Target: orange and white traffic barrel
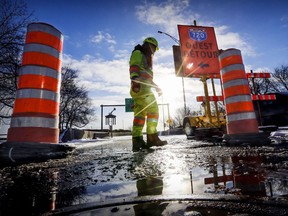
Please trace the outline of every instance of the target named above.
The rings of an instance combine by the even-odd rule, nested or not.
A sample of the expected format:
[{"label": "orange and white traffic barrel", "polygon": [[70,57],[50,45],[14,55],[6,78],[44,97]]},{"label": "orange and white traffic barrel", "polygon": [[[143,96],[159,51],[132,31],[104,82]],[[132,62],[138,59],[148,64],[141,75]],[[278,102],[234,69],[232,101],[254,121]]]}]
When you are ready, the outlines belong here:
[{"label": "orange and white traffic barrel", "polygon": [[[254,141],[263,143],[258,139],[260,135],[258,125],[251,97],[248,80],[246,75],[240,50],[236,49],[228,49],[219,54],[220,68],[220,72],[222,83],[223,94],[226,110],[227,134],[223,136],[225,140],[231,143],[236,142],[250,143]],[[265,141],[269,141],[268,137]]]},{"label": "orange and white traffic barrel", "polygon": [[22,60],[22,64],[19,73],[18,85],[12,117],[7,137],[7,142],[27,142],[50,143],[59,143],[59,131],[58,127],[59,117],[60,90],[61,78],[61,71],[63,39],[62,33],[54,27],[45,23],[32,23],[28,25]]}]

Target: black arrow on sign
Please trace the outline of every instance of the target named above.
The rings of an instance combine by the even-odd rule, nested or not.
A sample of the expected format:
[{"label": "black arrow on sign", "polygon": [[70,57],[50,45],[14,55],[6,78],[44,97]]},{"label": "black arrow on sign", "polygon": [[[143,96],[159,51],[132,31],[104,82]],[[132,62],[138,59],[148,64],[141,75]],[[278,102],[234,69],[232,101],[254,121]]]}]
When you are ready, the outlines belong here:
[{"label": "black arrow on sign", "polygon": [[203,69],[206,67],[209,67],[209,64],[205,64],[202,62],[199,64],[197,65]]}]

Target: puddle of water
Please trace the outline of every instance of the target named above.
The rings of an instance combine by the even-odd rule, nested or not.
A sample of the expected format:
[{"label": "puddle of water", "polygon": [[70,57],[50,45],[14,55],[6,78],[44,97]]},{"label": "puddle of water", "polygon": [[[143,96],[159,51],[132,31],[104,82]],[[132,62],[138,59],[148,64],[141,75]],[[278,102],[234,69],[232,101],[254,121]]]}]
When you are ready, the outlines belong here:
[{"label": "puddle of water", "polygon": [[[86,169],[87,173],[79,170],[65,168],[61,169],[47,169],[46,172],[29,170],[25,173],[22,169],[21,174],[16,170],[9,181],[5,184],[1,184],[0,207],[0,215],[15,215],[19,208],[28,215],[39,215],[44,212],[48,212],[56,209],[96,202],[101,203],[105,203],[117,199],[121,199],[136,198],[148,196],[170,196],[204,194],[204,195],[219,194],[247,195],[251,197],[262,197],[283,198],[288,196],[288,174],[284,171],[268,171],[262,168],[263,158],[257,155],[209,158],[205,161],[201,158],[205,162],[203,166],[189,164],[185,158],[173,154],[176,150],[172,152],[159,151],[163,158],[158,157],[157,164],[160,164],[160,170],[165,170],[161,176],[150,176],[138,179],[134,181],[125,180],[126,169],[122,167],[117,170],[117,174],[123,178],[123,182],[118,179],[104,182],[98,181],[79,182],[85,178],[81,178],[76,174],[80,173],[94,181],[95,176],[105,175],[103,169],[98,170],[93,162],[90,164],[93,169]],[[131,205],[116,210],[120,213],[123,209],[123,215],[135,215],[130,212],[138,213],[147,207],[158,209],[158,212],[168,211],[167,204],[163,210],[160,202],[155,206],[137,206]],[[148,162],[142,160],[139,164],[145,166],[152,163],[154,158],[150,159],[147,155]],[[109,212],[99,213],[100,210],[95,210],[94,214],[111,215],[111,209],[107,210]],[[197,158],[189,155],[188,161],[192,161]],[[66,181],[61,182],[61,178],[66,178]],[[121,163],[116,160],[114,165]],[[107,164],[107,171],[110,169]]]},{"label": "puddle of water", "polygon": [[88,185],[85,189],[85,193],[77,199],[74,201],[73,205],[76,204],[80,204],[92,202],[104,202],[110,200],[121,198],[130,197],[137,197],[137,192],[136,183],[134,182],[112,182],[110,183],[106,183],[89,186]]},{"label": "puddle of water", "polygon": [[[136,198],[157,195],[170,196],[203,194],[243,194],[252,196],[263,197],[275,194],[279,194],[279,189],[283,194],[283,189],[287,191],[287,181],[280,182],[278,177],[276,186],[272,187],[268,185],[268,181],[272,182],[276,180],[272,178],[268,179],[262,179],[261,175],[254,172],[251,175],[245,171],[243,175],[235,174],[237,170],[227,168],[223,170],[223,164],[219,164],[209,169],[198,167],[193,168],[189,174],[185,175],[173,175],[161,177],[147,177],[135,181],[106,183],[86,187],[85,192],[74,201],[73,205],[96,202],[101,203],[105,203],[116,199],[125,201],[132,197]],[[174,203],[156,201],[152,202],[129,205],[130,204],[111,207],[99,208],[85,212],[74,214],[77,215],[136,215],[146,215],[169,215],[173,214],[186,215],[230,215],[227,203],[225,208],[221,210],[213,208],[197,208],[194,203],[192,206],[184,202]],[[271,194],[272,188],[276,191]],[[240,209],[234,210],[240,212]]]},{"label": "puddle of water", "polygon": [[[241,166],[241,162],[230,167],[220,163],[215,164],[209,168],[198,167],[194,167],[191,172],[184,175],[174,174],[162,177],[146,177],[135,181],[98,183],[84,187],[74,187],[68,190],[61,190],[61,186],[57,184],[56,178],[58,173],[51,173],[46,183],[43,178],[27,176],[14,182],[10,187],[8,197],[2,194],[1,205],[1,212],[12,210],[4,208],[13,208],[21,200],[24,210],[29,211],[40,211],[47,212],[59,208],[95,202],[104,203],[116,199],[124,199],[134,197],[151,196],[155,195],[170,196],[198,194],[238,194],[254,196],[266,196],[287,195],[288,188],[287,179],[281,179],[278,172],[278,178],[274,178],[271,172],[269,178],[265,178],[264,174],[253,169],[246,170]],[[8,202],[13,199],[13,203]],[[124,212],[129,213],[129,211]]]},{"label": "puddle of water", "polygon": [[168,196],[204,194],[222,194],[245,195],[259,197],[284,197],[288,195],[288,175],[285,173],[279,173],[267,172],[261,168],[262,159],[258,156],[239,157],[234,157],[230,158],[211,160],[210,166],[206,167],[196,166],[191,169],[189,173],[183,174],[177,174],[168,169],[166,174],[160,177],[158,176],[141,178],[135,181],[100,183],[85,188],[85,192],[74,204],[93,202],[103,202],[120,198],[124,199],[133,197],[157,195]]},{"label": "puddle of water", "polygon": [[189,174],[183,175],[174,174],[172,175],[161,177],[148,177],[140,179],[136,181],[105,183],[86,187],[86,192],[81,199],[85,199],[84,202],[104,202],[111,199],[118,198],[123,198],[154,195],[175,195],[208,194],[223,194],[246,195],[260,197],[286,195],[288,194],[288,188],[287,179],[275,178],[272,177],[272,173],[269,174],[269,179],[265,178],[264,173],[250,172],[251,173],[246,172],[239,174],[237,170],[226,169],[224,172],[221,166],[216,166],[214,170],[198,167],[193,168]]}]

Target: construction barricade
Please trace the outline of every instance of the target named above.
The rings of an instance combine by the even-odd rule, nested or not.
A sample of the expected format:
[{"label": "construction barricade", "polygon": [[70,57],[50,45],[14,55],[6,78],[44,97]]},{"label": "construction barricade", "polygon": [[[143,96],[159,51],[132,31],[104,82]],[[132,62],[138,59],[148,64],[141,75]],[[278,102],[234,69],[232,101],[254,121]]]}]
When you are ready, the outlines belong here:
[{"label": "construction barricade", "polygon": [[231,144],[245,143],[258,144],[267,144],[271,142],[265,134],[259,133],[258,124],[255,113],[251,97],[251,95],[247,78],[245,71],[241,54],[241,51],[236,49],[229,49],[224,51],[219,55],[220,67],[220,73],[222,82],[223,90],[223,94],[226,110],[227,130],[227,134],[224,135],[224,140]]},{"label": "construction barricade", "polygon": [[44,23],[30,23],[28,27],[22,60],[22,65],[19,71],[18,89],[16,95],[12,118],[7,138],[8,142],[29,142],[52,143],[58,143],[59,137],[58,122],[60,93],[61,71],[61,61],[63,38],[62,34],[52,26]]},{"label": "construction barricade", "polygon": [[[30,23],[27,28],[26,41],[24,46],[24,50],[22,58],[22,64],[19,73],[18,86],[10,126],[7,137],[7,145],[9,148],[9,159],[14,162],[18,159],[25,160],[30,157],[36,159],[39,157],[43,157],[45,153],[50,154],[54,151],[63,150],[63,146],[55,145],[50,144],[58,144],[59,140],[59,131],[58,127],[59,121],[59,111],[60,95],[62,51],[63,43],[63,36],[61,32],[49,24],[43,23]],[[1,153],[5,154],[5,150],[1,149]]]}]

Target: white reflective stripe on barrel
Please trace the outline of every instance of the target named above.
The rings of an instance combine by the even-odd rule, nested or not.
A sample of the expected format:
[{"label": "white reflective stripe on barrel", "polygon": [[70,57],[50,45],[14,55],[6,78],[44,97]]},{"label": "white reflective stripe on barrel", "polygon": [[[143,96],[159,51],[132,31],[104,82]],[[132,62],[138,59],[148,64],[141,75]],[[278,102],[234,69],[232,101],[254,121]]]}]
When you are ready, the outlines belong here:
[{"label": "white reflective stripe on barrel", "polygon": [[44,23],[32,23],[28,25],[28,29],[27,32],[39,31],[40,32],[45,32],[52,35],[56,37],[62,41],[63,40],[63,36],[61,32],[59,31],[54,27],[48,24]]},{"label": "white reflective stripe on barrel", "polygon": [[58,103],[59,103],[60,99],[60,95],[59,94],[48,90],[40,89],[20,89],[18,90],[17,91],[16,97],[17,99],[24,98],[31,98],[46,99],[54,101]]},{"label": "white reflective stripe on barrel", "polygon": [[243,64],[234,64],[232,65],[226,66],[220,70],[222,75],[224,75],[226,73],[232,72],[236,70],[243,70],[245,69]]},{"label": "white reflective stripe on barrel", "polygon": [[251,101],[251,96],[249,95],[237,95],[235,96],[231,96],[225,99],[225,103],[227,104],[241,102]]},{"label": "white reflective stripe on barrel", "polygon": [[34,127],[53,128],[58,128],[58,117],[53,118],[37,117],[33,116],[35,117],[13,117],[11,120],[10,126],[11,128],[16,127]]},{"label": "white reflective stripe on barrel", "polygon": [[236,49],[230,49],[232,50],[227,50],[224,52],[220,54],[218,58],[221,60],[227,57],[230,57],[234,55],[241,55],[241,51]]},{"label": "white reflective stripe on barrel", "polygon": [[223,87],[224,89],[235,86],[245,86],[249,85],[248,80],[246,79],[237,79],[235,80],[228,81],[224,83],[223,82]]},{"label": "white reflective stripe on barrel", "polygon": [[19,76],[23,75],[27,75],[29,74],[45,76],[51,77],[56,79],[59,80],[61,79],[61,73],[56,70],[46,67],[38,66],[28,65],[24,65],[18,70],[19,74]]},{"label": "white reflective stripe on barrel", "polygon": [[252,119],[250,120],[256,119],[256,117],[255,112],[246,112],[244,113],[239,113],[227,115],[227,117],[228,123],[233,121],[246,120]]},{"label": "white reflective stripe on barrel", "polygon": [[38,52],[47,54],[53,56],[58,59],[61,59],[61,52],[60,52],[56,49],[46,45],[38,44],[25,44],[24,49],[24,53],[27,52]]}]

